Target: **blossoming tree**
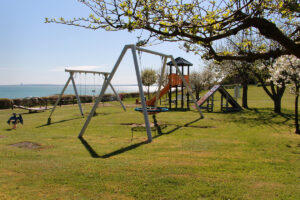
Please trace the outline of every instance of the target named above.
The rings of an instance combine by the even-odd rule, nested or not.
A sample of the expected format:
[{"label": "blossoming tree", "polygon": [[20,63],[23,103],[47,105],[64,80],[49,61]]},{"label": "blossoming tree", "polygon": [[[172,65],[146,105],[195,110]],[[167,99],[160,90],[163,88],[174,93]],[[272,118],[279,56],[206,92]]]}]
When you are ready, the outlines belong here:
[{"label": "blossoming tree", "polygon": [[284,55],[286,56],[282,56],[277,59],[273,68],[270,68],[271,77],[270,80],[272,81],[280,87],[281,87],[285,84],[289,84],[290,92],[295,95],[295,129],[296,127],[295,133],[300,134],[298,118],[298,105],[300,82],[300,59],[292,55]]}]

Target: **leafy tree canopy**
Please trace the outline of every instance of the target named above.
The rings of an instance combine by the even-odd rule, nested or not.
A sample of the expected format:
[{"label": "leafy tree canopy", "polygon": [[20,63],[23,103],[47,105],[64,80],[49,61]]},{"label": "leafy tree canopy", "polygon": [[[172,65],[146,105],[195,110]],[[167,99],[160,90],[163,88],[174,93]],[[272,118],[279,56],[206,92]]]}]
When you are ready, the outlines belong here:
[{"label": "leafy tree canopy", "polygon": [[154,84],[155,82],[156,84],[157,78],[156,71],[152,69],[144,69],[141,74],[142,84],[146,86],[150,86]]},{"label": "leafy tree canopy", "polygon": [[[101,28],[109,31],[126,30],[130,31],[139,30],[145,30],[149,31],[149,35],[139,44],[145,44],[153,39],[157,39],[163,41],[184,41],[183,47],[188,51],[192,51],[203,56],[207,59],[213,58],[219,61],[224,60],[242,60],[250,62],[260,59],[276,58],[282,55],[289,54],[293,54],[300,59],[300,28],[299,23],[300,3],[296,0],[226,0],[216,1],[212,0],[208,1],[204,0],[125,0],[78,0],[90,8],[92,12],[89,17],[76,18],[71,20],[67,20],[63,18],[57,19],[50,19],[46,18],[46,22],[53,22],[83,27],[96,30]],[[251,46],[251,51],[226,51],[218,48],[218,45],[225,39],[242,31],[252,37],[262,37],[267,40],[275,42],[278,47],[269,49],[262,44],[255,46],[246,36],[241,43],[235,45],[243,47]]]},{"label": "leafy tree canopy", "polygon": [[148,100],[149,98],[150,100],[150,86],[156,83],[157,79],[157,75],[155,70],[151,69],[144,69],[141,73],[142,84],[147,87]]}]

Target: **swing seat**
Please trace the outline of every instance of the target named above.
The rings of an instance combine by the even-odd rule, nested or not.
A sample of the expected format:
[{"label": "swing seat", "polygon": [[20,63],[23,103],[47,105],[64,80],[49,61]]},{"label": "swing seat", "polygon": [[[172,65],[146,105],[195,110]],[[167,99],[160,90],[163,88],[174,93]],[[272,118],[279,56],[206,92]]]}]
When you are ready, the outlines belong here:
[{"label": "swing seat", "polygon": [[[169,111],[169,109],[165,107],[147,107],[147,112],[149,115],[156,114],[161,112],[165,112]],[[143,112],[143,108],[142,107],[141,107],[134,108],[136,109],[134,110],[142,113]]]}]

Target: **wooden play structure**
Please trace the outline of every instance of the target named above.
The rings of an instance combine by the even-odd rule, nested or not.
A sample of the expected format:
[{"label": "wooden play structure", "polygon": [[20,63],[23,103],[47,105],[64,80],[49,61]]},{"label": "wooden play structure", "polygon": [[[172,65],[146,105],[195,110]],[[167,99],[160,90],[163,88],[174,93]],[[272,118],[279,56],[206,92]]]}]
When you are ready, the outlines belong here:
[{"label": "wooden play structure", "polygon": [[[85,132],[85,131],[89,124],[99,103],[102,99],[105,92],[120,64],[123,58],[127,51],[127,50],[131,50],[133,56],[133,60],[138,84],[140,98],[142,107],[141,110],[143,114],[147,132],[148,142],[151,142],[152,140],[151,130],[149,121],[148,112],[149,109],[154,109],[151,107],[147,107],[146,102],[144,95],[143,87],[141,77],[140,70],[137,58],[137,52],[143,52],[159,56],[162,56],[163,64],[157,92],[154,98],[153,102],[150,106],[157,107],[158,100],[165,92],[169,90],[169,88],[165,88],[161,91],[163,76],[166,67],[167,59],[171,59],[171,61],[178,73],[179,78],[185,86],[194,103],[196,108],[203,119],[203,115],[197,103],[195,98],[192,93],[190,86],[187,81],[184,77],[179,68],[175,60],[172,55],[168,55],[161,53],[142,48],[138,47],[135,45],[125,45],[122,51],[106,81],[105,81],[100,93],[95,102],[93,107],[86,120],[80,132],[78,137],[81,138]],[[150,105],[150,103],[147,104]]]},{"label": "wooden play structure", "polygon": [[[69,78],[66,83],[52,109],[50,114],[48,118],[47,124],[51,124],[51,117],[56,108],[60,101],[66,89],[70,82],[71,80],[76,97],[78,106],[82,117],[84,117],[83,109],[82,108],[80,98],[77,89],[76,84],[74,78],[74,74],[78,73],[80,74],[82,73],[87,74],[100,75],[98,76],[103,75],[104,79],[103,85],[105,85],[105,84],[110,73],[106,72],[92,71],[81,70],[77,70],[65,69],[66,70],[64,71],[69,73]],[[109,85],[116,96],[117,99],[120,103],[125,112],[126,110],[126,109],[120,98],[118,94],[110,82]]]},{"label": "wooden play structure", "polygon": [[[175,101],[174,99],[175,109],[179,108],[178,107],[178,99],[180,99],[181,105],[181,109],[185,108],[184,107],[185,97],[186,99],[186,108],[190,109],[189,108],[189,93],[186,93],[186,95],[184,95],[184,91],[185,87],[184,83],[179,79],[178,70],[175,69],[175,73],[174,74],[172,68],[173,70],[174,65],[172,62],[168,62],[167,64],[169,67],[169,83],[170,87],[168,96],[169,100],[169,108],[173,107],[172,106],[172,88],[175,88]],[[177,57],[175,60],[176,64],[180,67],[181,67],[181,72],[183,75],[187,83],[189,83],[189,76],[190,68],[193,64],[186,60],[180,57]],[[178,94],[180,88],[181,96],[181,98],[178,98]],[[186,73],[185,72],[184,68],[187,68]]]},{"label": "wooden play structure", "polygon": [[[205,109],[209,112],[213,112],[214,108],[214,95],[216,91],[220,92],[221,96],[221,111],[224,112],[230,112],[241,111],[242,109],[240,105],[237,102],[226,90],[222,85],[214,85],[203,97],[202,96],[198,102],[197,102],[201,109]],[[206,103],[206,106],[203,105]]]},{"label": "wooden play structure", "polygon": [[[166,94],[168,94],[168,99],[169,109],[172,109],[172,106],[173,102],[175,105],[175,109],[178,109],[178,103],[180,100],[181,104],[181,109],[183,109],[185,104],[187,109],[189,109],[189,97],[190,95],[188,91],[185,95],[184,92],[185,87],[186,89],[186,85],[182,80],[179,74],[180,73],[182,74],[188,85],[189,83],[189,75],[190,69],[189,69],[193,64],[186,60],[180,57],[178,57],[174,60],[178,67],[178,70],[175,66],[172,61],[168,62],[167,65],[169,68],[168,78],[168,82],[165,87],[161,90],[159,95],[159,99]],[[154,106],[155,101],[157,97],[153,97],[153,98],[147,101],[147,106]],[[173,101],[172,96],[172,91],[175,87],[175,98]],[[187,68],[186,73],[185,75],[185,70],[184,70],[185,66]],[[173,68],[175,68],[175,72],[173,74]],[[179,92],[181,93],[179,97]],[[185,101],[186,99],[186,103],[184,103]],[[181,66],[181,71],[180,69]]]}]

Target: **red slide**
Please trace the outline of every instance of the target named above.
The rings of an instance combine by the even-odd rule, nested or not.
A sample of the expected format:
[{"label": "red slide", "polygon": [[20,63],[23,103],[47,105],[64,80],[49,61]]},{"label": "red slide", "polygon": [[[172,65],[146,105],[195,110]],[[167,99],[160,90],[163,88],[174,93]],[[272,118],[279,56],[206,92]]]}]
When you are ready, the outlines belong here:
[{"label": "red slide", "polygon": [[[159,98],[157,99],[159,99],[165,94],[169,91],[170,87],[168,84],[167,86],[166,86],[160,91]],[[154,97],[146,102],[147,106],[155,106],[154,103],[155,105],[156,94]]]}]

